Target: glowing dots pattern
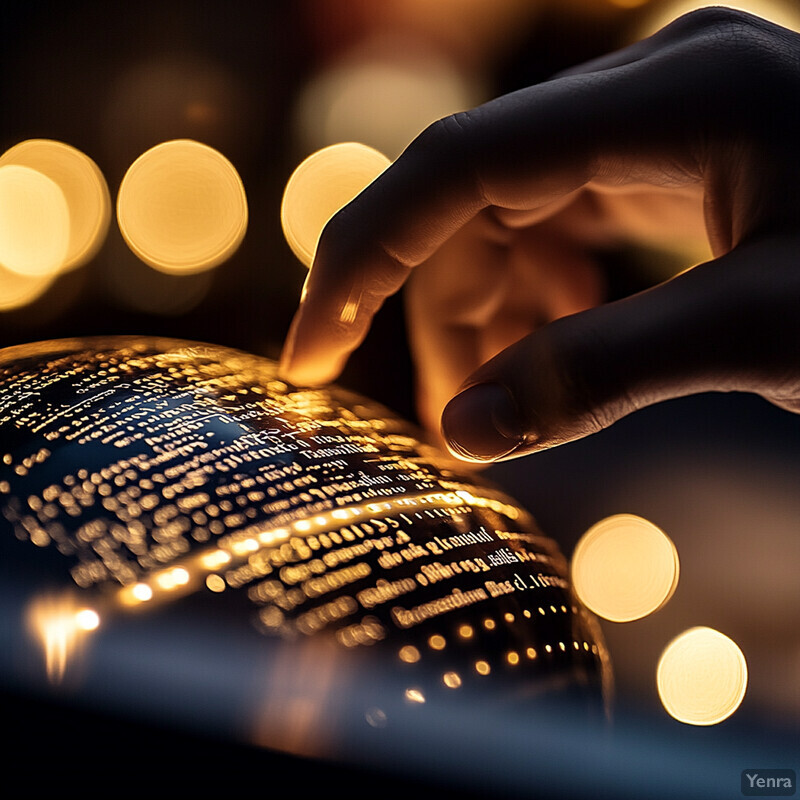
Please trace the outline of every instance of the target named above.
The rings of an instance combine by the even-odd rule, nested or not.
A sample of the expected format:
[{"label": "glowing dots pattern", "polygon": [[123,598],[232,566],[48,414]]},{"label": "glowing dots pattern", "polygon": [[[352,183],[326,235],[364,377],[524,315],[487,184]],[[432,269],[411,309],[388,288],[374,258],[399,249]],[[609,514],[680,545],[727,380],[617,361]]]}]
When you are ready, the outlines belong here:
[{"label": "glowing dots pattern", "polygon": [[[317,643],[308,642],[309,653],[325,673],[320,688],[341,686],[336,671],[388,665],[399,680],[380,681],[411,704],[475,692],[506,691],[506,681],[550,687],[553,674],[593,690],[587,701],[599,709],[604,703],[603,662],[581,652],[579,659],[556,643],[591,634],[583,616],[567,618],[569,584],[562,560],[550,567],[544,557],[558,553],[513,501],[438,463],[435,451],[422,450],[410,427],[380,406],[334,388],[296,389],[278,379],[276,362],[225,348],[173,340],[116,337],[22,346],[2,354],[7,395],[21,404],[35,392],[38,405],[23,418],[33,445],[20,446],[16,437],[0,456],[0,509],[20,539],[78,554],[70,572],[71,581],[94,597],[100,615],[122,623],[127,613],[145,620],[165,605],[199,593],[203,604],[215,602],[220,593],[230,597],[224,608],[250,614],[260,634],[289,643],[323,634],[322,647],[360,649],[362,654],[318,659]],[[80,668],[82,653],[62,648],[54,638],[59,673]],[[544,648],[543,636],[556,650],[533,663],[525,648]],[[543,626],[536,617],[523,615],[540,602],[547,613]],[[7,421],[20,418],[9,404]],[[49,459],[54,470],[36,469]]]},{"label": "glowing dots pattern", "polygon": [[57,185],[63,194],[69,213],[68,225],[69,229],[67,250],[62,261],[57,267],[57,271],[69,270],[85,263],[95,255],[105,239],[110,223],[111,205],[108,187],[100,170],[94,161],[82,152],[71,146],[62,142],[44,139],[31,139],[19,143],[8,150],[0,158],[0,166],[11,165],[26,167],[47,177]]},{"label": "glowing dots pattern", "polygon": [[576,593],[588,608],[599,616],[614,622],[627,622],[642,618],[658,610],[670,599],[677,586],[679,574],[679,560],[675,546],[666,534],[649,521],[631,514],[620,514],[601,520],[582,536],[575,549],[572,560],[572,578]]},{"label": "glowing dots pattern", "polygon": [[660,699],[667,712],[678,721],[694,725],[714,725],[726,719],[737,710],[745,695],[748,678],[747,664],[740,648],[727,636],[709,627],[696,627],[683,632],[666,647],[659,661],[657,671],[657,687]]},{"label": "glowing dots pattern", "polygon": [[291,175],[284,190],[281,208],[281,222],[285,238],[297,258],[307,267],[311,266],[320,236],[325,226],[332,216],[348,203],[386,169],[390,162],[382,153],[365,145],[349,142],[329,146],[314,153],[304,160]]},{"label": "glowing dots pattern", "polygon": [[68,251],[70,235],[70,213],[63,192],[55,182],[41,173],[28,167],[11,164],[0,166],[0,264],[9,271],[32,277],[46,277],[58,272],[65,260]]},{"label": "glowing dots pattern", "polygon": [[136,255],[153,268],[171,274],[192,274],[216,267],[236,251],[246,232],[248,217],[247,201],[242,181],[232,164],[217,150],[193,140],[174,140],[160,144],[144,153],[130,166],[120,186],[117,201],[118,223],[124,239]]}]

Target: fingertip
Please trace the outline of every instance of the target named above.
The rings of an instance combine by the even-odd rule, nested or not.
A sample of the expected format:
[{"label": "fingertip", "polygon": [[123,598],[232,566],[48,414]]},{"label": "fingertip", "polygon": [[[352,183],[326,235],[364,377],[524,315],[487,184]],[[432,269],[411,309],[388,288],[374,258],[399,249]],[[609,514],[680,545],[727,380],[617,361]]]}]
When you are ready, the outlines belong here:
[{"label": "fingertip", "polygon": [[474,463],[485,463],[511,457],[525,444],[526,440],[516,402],[507,388],[499,383],[480,383],[469,387],[455,396],[444,409],[441,424],[443,437],[450,452],[459,459]]},{"label": "fingertip", "polygon": [[280,359],[278,370],[278,377],[282,380],[295,386],[312,388],[321,386],[330,383],[336,379],[341,371],[341,367],[335,359],[300,357],[293,349],[285,350]]}]

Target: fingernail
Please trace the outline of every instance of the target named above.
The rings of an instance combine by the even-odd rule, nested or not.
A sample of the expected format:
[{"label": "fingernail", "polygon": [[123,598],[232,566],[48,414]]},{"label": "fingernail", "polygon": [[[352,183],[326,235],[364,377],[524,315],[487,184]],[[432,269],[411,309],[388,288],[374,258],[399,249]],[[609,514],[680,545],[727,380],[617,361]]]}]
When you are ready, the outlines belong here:
[{"label": "fingernail", "polygon": [[455,456],[471,461],[486,462],[495,460],[511,453],[523,443],[525,438],[516,403],[508,390],[502,385],[495,383],[484,383],[472,386],[454,397],[445,408],[442,417],[442,431],[446,442]]}]

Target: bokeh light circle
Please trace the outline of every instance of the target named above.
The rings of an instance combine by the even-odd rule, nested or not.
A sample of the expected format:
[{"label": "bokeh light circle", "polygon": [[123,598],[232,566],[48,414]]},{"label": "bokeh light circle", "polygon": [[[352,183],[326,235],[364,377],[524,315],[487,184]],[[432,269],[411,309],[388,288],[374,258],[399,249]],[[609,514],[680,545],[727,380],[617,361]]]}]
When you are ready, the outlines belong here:
[{"label": "bokeh light circle", "polygon": [[694,627],[684,632],[671,641],[662,653],[657,670],[657,690],[664,708],[674,719],[688,724],[704,726],[717,724],[732,715],[740,705],[747,689],[748,673],[745,657],[736,643],[720,632],[708,627]]},{"label": "bokeh light circle", "polygon": [[651,522],[631,514],[618,514],[602,520],[590,528],[580,539],[573,554],[571,566],[573,584],[576,592],[584,604],[597,615],[614,622],[627,622],[642,618],[658,610],[671,598],[677,586],[679,575],[679,560],[676,548],[667,535]]},{"label": "bokeh light circle", "polygon": [[320,236],[326,224],[335,213],[347,204],[387,168],[390,162],[386,156],[371,147],[356,142],[347,142],[328,146],[310,155],[294,170],[285,187],[281,208],[281,220],[284,234],[287,242],[298,259],[307,267],[311,266]]},{"label": "bokeh light circle", "polygon": [[67,256],[70,236],[70,216],[67,202],[60,187],[48,177],[29,167],[7,164],[0,167],[0,265],[13,272],[32,277],[42,277],[55,274],[60,270]]},{"label": "bokeh light circle", "polygon": [[71,146],[62,142],[44,139],[32,139],[21,142],[7,150],[0,158],[0,166],[11,164],[30,168],[49,178],[61,189],[69,211],[69,245],[58,271],[64,271],[84,264],[94,256],[104,241],[109,228],[111,213],[110,195],[104,176],[94,161],[82,152]]},{"label": "bokeh light circle", "polygon": [[6,312],[26,306],[33,302],[43,295],[55,281],[56,275],[52,273],[43,275],[24,275],[6,269],[0,266],[0,312]]},{"label": "bokeh light circle", "polygon": [[143,153],[128,169],[120,186],[117,201],[117,213],[120,230],[127,244],[140,259],[155,269],[171,274],[190,274],[212,269],[226,260],[236,251],[246,232],[248,217],[246,194],[241,179],[233,165],[218,150],[192,140],[183,139],[164,142]]}]

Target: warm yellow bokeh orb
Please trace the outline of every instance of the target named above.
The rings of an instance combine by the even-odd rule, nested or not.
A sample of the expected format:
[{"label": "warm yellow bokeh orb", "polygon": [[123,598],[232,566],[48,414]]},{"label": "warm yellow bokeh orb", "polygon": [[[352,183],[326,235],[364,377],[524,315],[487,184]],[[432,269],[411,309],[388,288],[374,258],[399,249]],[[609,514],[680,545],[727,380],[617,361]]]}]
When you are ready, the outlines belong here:
[{"label": "warm yellow bokeh orb", "polygon": [[246,232],[248,217],[246,195],[241,179],[233,165],[217,150],[193,140],[173,140],[158,145],[142,154],[129,168],[120,186],[117,202],[117,213],[120,230],[131,250],[143,261],[155,269],[171,274],[192,274],[213,268],[229,258],[239,246]]},{"label": "warm yellow bokeh orb", "polygon": [[67,255],[70,233],[70,217],[67,203],[63,193],[55,182],[38,171],[27,167],[8,164],[0,167],[0,265],[13,272],[28,276],[49,276],[59,271]]},{"label": "warm yellow bokeh orb", "polygon": [[363,52],[348,52],[340,62],[326,65],[301,91],[296,112],[299,139],[311,150],[338,142],[357,141],[375,148],[391,158],[396,158],[420,132],[438,119],[473,107],[485,99],[473,79],[469,79],[457,66],[441,54],[403,42],[389,39],[380,43],[377,48],[368,45]]},{"label": "warm yellow bokeh orb", "polygon": [[660,699],[667,712],[677,720],[689,724],[703,726],[717,724],[735,712],[743,700],[747,688],[748,674],[746,661],[742,652],[735,642],[720,632],[708,627],[695,627],[684,632],[670,642],[662,654],[657,669],[657,687]]},{"label": "warm yellow bokeh orb", "polygon": [[83,608],[76,613],[75,617],[75,621],[78,629],[82,631],[92,631],[97,629],[100,624],[100,618],[98,614],[94,609],[88,608]]},{"label": "warm yellow bokeh orb", "polygon": [[59,271],[71,269],[85,263],[94,256],[106,237],[110,223],[111,205],[109,192],[105,179],[94,161],[77,149],[61,142],[43,139],[33,139],[21,142],[8,150],[0,158],[0,166],[11,164],[30,168],[49,178],[61,189],[69,211],[69,243],[65,257],[59,267]]},{"label": "warm yellow bokeh orb", "polygon": [[358,143],[349,142],[332,145],[315,152],[303,161],[291,175],[284,191],[281,209],[281,220],[284,234],[287,242],[298,259],[307,267],[311,266],[320,236],[326,224],[334,214],[346,205],[390,165],[389,159],[377,150]]},{"label": "warm yellow bokeh orb", "polygon": [[597,615],[614,622],[627,622],[642,618],[656,611],[666,603],[675,591],[679,575],[679,561],[676,548],[667,535],[651,522],[632,514],[620,514],[602,520],[587,531],[577,543],[571,562],[572,581],[576,592],[585,605]]},{"label": "warm yellow bokeh orb", "polygon": [[10,271],[0,265],[0,311],[9,311],[26,306],[38,299],[53,283],[56,277],[55,273],[40,275],[25,275]]}]

